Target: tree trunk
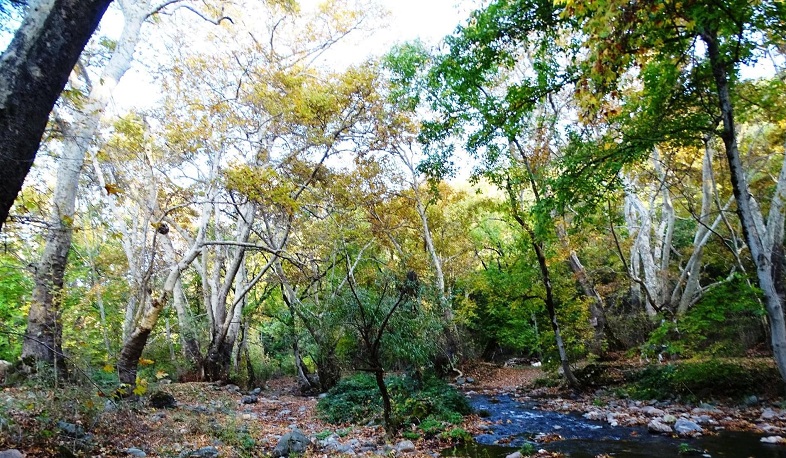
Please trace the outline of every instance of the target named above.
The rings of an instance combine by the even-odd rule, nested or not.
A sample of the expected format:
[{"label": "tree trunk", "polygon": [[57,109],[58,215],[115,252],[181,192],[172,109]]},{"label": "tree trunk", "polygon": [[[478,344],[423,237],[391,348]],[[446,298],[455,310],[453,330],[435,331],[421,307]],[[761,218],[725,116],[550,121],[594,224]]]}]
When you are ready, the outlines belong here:
[{"label": "tree trunk", "polygon": [[35,0],[30,2],[27,15],[11,42],[0,58],[0,230],[7,217],[11,207],[33,162],[50,113],[83,49],[112,0]]},{"label": "tree trunk", "polygon": [[[717,31],[705,29],[700,34],[706,46],[715,83],[723,126],[722,135],[731,177],[731,182],[744,235],[756,268],[759,286],[764,296],[765,307],[769,318],[771,341],[774,358],[782,379],[786,382],[786,322],[783,309],[784,291],[782,272],[783,237],[782,230],[776,230],[778,237],[774,233],[767,234],[761,213],[751,194],[742,164],[736,136],[732,102],[729,89],[728,72],[720,52]],[[782,221],[771,220],[770,229],[782,228]],[[777,190],[782,191],[780,182]],[[782,220],[783,216],[778,214],[778,219]]]},{"label": "tree trunk", "polygon": [[593,338],[591,344],[591,348],[594,354],[599,356],[603,354],[603,343],[606,321],[604,302],[586,271],[577,254],[572,248],[565,229],[564,224],[557,222],[556,227],[557,236],[565,249],[569,250],[568,263],[585,296],[590,299],[590,304],[589,308],[590,314],[591,324],[593,328]]},{"label": "tree trunk", "polygon": [[147,342],[149,336],[157,321],[160,314],[166,302],[153,299],[147,308],[144,316],[129,338],[124,344],[117,365],[118,372],[120,383],[135,387],[137,373],[138,361],[141,356]]},{"label": "tree trunk", "polygon": [[398,429],[392,418],[392,405],[389,393],[384,380],[384,372],[380,365],[374,369],[375,378],[383,403],[383,418],[386,436],[391,439],[395,437]]},{"label": "tree trunk", "polygon": [[[59,351],[61,338],[58,321],[64,274],[73,233],[75,205],[81,172],[86,154],[99,127],[101,116],[110,99],[111,93],[130,65],[135,47],[139,40],[141,27],[147,14],[139,8],[148,2],[141,2],[130,7],[123,3],[125,21],[123,31],[112,56],[101,74],[97,85],[90,87],[90,92],[83,109],[76,112],[73,121],[67,125],[61,123],[64,133],[61,158],[58,163],[57,179],[53,199],[53,213],[48,227],[47,240],[43,255],[36,269],[33,299],[29,313],[27,337],[24,342],[22,356],[25,361],[37,360],[53,365],[52,356]],[[48,345],[53,351],[43,350]]]}]

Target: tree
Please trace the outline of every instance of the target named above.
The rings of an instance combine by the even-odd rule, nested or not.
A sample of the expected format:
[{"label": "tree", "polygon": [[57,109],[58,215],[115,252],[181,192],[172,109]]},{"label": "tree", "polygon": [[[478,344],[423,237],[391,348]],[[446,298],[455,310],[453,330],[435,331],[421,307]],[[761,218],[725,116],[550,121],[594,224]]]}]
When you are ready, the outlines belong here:
[{"label": "tree", "polygon": [[28,366],[34,366],[38,361],[53,365],[57,360],[61,369],[63,361],[56,356],[61,352],[61,327],[58,321],[63,280],[74,227],[76,197],[85,156],[93,147],[93,140],[99,128],[102,115],[111,98],[112,92],[131,64],[135,49],[140,40],[141,26],[158,9],[151,9],[150,1],[134,2],[120,0],[119,4],[124,14],[123,32],[111,52],[111,57],[94,82],[88,74],[87,65],[80,66],[74,79],[82,79],[80,83],[74,83],[72,89],[76,95],[71,95],[76,106],[70,116],[58,112],[55,117],[63,136],[60,147],[57,176],[44,251],[36,267],[33,300],[30,309],[22,358]]},{"label": "tree", "polygon": [[111,0],[34,0],[28,5],[26,17],[8,47],[0,57],[0,146],[0,168],[2,175],[0,182],[0,230],[8,217],[9,211],[20,190],[35,157],[51,111],[66,84],[68,78],[88,40],[98,25]]}]

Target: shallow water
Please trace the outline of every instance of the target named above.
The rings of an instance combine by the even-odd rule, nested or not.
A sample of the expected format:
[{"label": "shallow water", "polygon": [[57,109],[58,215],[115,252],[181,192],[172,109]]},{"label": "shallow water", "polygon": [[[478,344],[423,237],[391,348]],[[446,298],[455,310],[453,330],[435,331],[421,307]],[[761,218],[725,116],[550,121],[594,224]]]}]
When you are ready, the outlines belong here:
[{"label": "shallow water", "polygon": [[454,456],[480,458],[502,458],[517,450],[540,433],[560,435],[564,439],[544,444],[534,444],[537,449],[562,452],[573,458],[590,458],[602,454],[623,458],[648,458],[685,456],[678,453],[685,443],[692,449],[704,451],[704,456],[731,458],[786,458],[786,446],[760,443],[761,434],[723,431],[716,435],[693,438],[674,438],[649,434],[645,427],[613,427],[604,422],[586,420],[580,414],[535,410],[536,402],[519,402],[506,395],[493,397],[476,395],[469,400],[476,411],[485,411],[489,413],[487,419],[494,423],[487,432],[475,437],[475,443],[443,451],[443,456]]}]

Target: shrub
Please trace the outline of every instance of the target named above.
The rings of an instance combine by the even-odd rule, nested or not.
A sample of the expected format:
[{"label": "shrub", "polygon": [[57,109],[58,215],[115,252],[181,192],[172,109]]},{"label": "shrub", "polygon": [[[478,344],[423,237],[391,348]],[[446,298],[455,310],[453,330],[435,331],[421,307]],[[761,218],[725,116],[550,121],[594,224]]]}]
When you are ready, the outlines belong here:
[{"label": "shrub", "polygon": [[[435,377],[426,378],[422,383],[412,377],[404,376],[389,376],[386,380],[390,393],[395,417],[400,424],[421,424],[428,419],[441,423],[456,424],[461,422],[462,416],[470,413],[471,409],[463,395],[443,381]],[[318,414],[323,420],[333,424],[350,423],[359,423],[380,417],[382,412],[381,401],[375,379],[370,374],[359,374],[341,380],[317,405]]]},{"label": "shrub", "polygon": [[711,396],[738,398],[751,394],[768,395],[782,393],[772,393],[773,388],[780,386],[780,378],[776,368],[764,362],[740,362],[713,359],[699,362],[688,361],[677,364],[658,365],[649,366],[631,376],[632,383],[627,389],[632,397],[640,399],[663,399],[680,397],[691,400],[705,399]]}]

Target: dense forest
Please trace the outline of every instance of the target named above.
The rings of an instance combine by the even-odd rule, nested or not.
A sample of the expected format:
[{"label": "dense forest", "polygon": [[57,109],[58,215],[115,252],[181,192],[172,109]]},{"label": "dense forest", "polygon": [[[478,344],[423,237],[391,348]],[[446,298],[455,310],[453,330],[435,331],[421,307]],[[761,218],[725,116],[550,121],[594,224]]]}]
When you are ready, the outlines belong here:
[{"label": "dense forest", "polygon": [[[715,396],[783,396],[786,362],[784,222],[786,215],[786,5],[776,0],[593,1],[501,0],[474,2],[467,18],[435,46],[418,40],[399,43],[382,54],[358,58],[352,50],[386,23],[385,9],[376,3],[333,0],[164,1],[124,0],[83,3],[93,16],[67,10],[93,25],[41,19],[69,2],[0,0],[0,32],[10,44],[0,59],[0,111],[4,196],[11,195],[0,237],[0,382],[86,405],[85,396],[134,403],[165,387],[198,382],[251,390],[282,379],[303,399],[334,392],[319,409],[337,422],[364,422],[359,400],[336,394],[369,389],[380,401],[382,433],[389,439],[425,419],[457,425],[470,410],[443,382],[460,386],[503,364],[535,366],[547,384],[580,393],[613,383],[612,367],[670,367],[661,380],[677,380],[683,363],[692,370],[673,390],[703,378],[719,391],[689,391],[695,402]],[[9,399],[0,415],[0,448],[48,442],[46,435],[13,439],[13,432],[25,430]],[[114,102],[134,85],[120,82],[144,71],[159,95],[134,105]],[[54,39],[59,47],[77,48],[73,62],[48,62],[66,53],[34,54]],[[50,103],[35,82],[56,78],[60,66],[63,79]],[[239,455],[270,452],[245,433],[253,445]],[[464,429],[443,432],[441,439],[464,440]],[[35,115],[41,118],[41,142],[33,131]],[[41,446],[40,456],[65,454]],[[764,393],[750,381],[766,382]]]}]

